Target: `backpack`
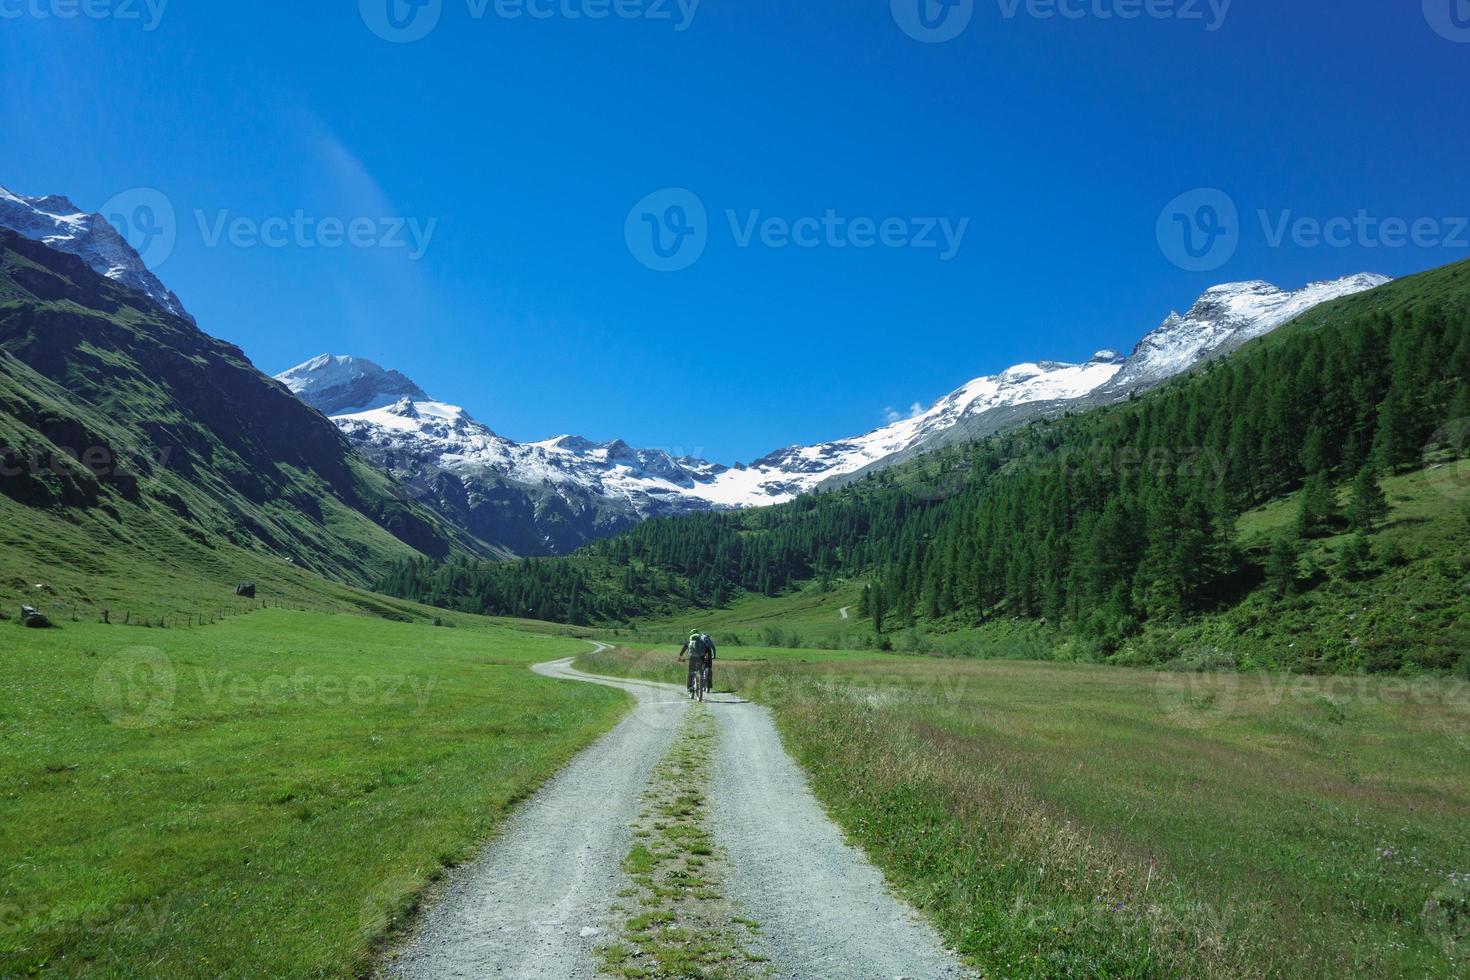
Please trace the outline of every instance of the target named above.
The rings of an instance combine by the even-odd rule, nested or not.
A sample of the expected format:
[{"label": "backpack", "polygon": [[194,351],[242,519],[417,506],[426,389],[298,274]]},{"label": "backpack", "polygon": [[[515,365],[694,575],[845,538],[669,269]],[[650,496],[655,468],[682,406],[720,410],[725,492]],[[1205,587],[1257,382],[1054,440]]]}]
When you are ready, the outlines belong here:
[{"label": "backpack", "polygon": [[708,641],[704,636],[698,637],[691,637],[686,646],[686,652],[691,662],[705,659],[708,652]]}]

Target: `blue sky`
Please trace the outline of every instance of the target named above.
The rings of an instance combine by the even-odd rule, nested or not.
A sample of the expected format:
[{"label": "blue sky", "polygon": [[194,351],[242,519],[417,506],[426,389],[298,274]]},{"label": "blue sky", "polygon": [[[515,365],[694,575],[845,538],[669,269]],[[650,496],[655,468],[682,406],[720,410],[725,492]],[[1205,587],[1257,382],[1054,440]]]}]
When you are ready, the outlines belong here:
[{"label": "blue sky", "polygon": [[[0,0],[0,183],[21,194],[66,193],[86,209],[162,198],[173,211],[172,243],[157,270],[209,332],[238,344],[270,374],[322,352],[355,353],[399,369],[507,435],[524,440],[569,432],[745,462],[778,446],[849,435],[881,423],[884,408],[930,402],[972,377],[1032,358],[1084,359],[1099,347],[1125,347],[1212,283],[1261,277],[1288,286],[1365,270],[1400,276],[1464,257],[1470,201],[1465,95],[1470,78],[1470,8],[1460,0],[1235,0],[1152,0],[1157,16],[1122,19],[1131,0],[1061,0],[1077,17],[1049,16],[1046,0],[981,0],[949,10],[925,0],[928,22],[953,39],[929,44],[914,0],[648,0],[434,0],[421,11],[392,0],[418,41],[388,42],[387,0],[344,0],[296,5],[88,0],[93,16],[62,17],[81,0]],[[1224,191],[1240,219],[1202,269],[1159,229],[1166,204],[1200,187]],[[693,239],[704,251],[681,271],[654,272],[645,233],[674,226],[665,188],[685,188],[705,214]],[[1318,244],[1298,219],[1357,219],[1374,222]],[[320,219],[360,220],[357,243],[336,246]],[[1176,209],[1199,235],[1211,227],[1196,195]],[[1418,240],[1395,245],[1389,218],[1420,223]],[[957,249],[919,247],[946,227],[964,230]],[[769,217],[796,223],[808,247],[791,246]],[[309,230],[262,245],[299,215]]]}]

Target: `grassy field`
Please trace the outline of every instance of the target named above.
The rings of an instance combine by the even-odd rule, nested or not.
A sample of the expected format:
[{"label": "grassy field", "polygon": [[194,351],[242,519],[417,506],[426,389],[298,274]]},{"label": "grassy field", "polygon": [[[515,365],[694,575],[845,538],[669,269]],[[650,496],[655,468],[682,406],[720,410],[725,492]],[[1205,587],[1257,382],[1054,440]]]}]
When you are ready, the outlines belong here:
[{"label": "grassy field", "polygon": [[[969,960],[996,976],[1384,976],[1470,976],[1470,689],[1455,681],[1160,673],[1112,667],[727,648],[716,681],[773,706],[786,741],[834,816]],[[581,659],[589,669],[679,676],[659,651],[618,650]]]},{"label": "grassy field", "polygon": [[[1303,541],[1297,594],[1279,599],[1264,582],[1251,587],[1234,605],[1181,623],[1152,624],[1110,654],[1101,654],[1070,632],[1070,626],[998,617],[978,628],[951,620],[903,624],[890,617],[882,635],[859,612],[860,582],[844,582],[825,593],[813,583],[780,597],[744,597],[724,609],[694,611],[642,622],[632,631],[603,633],[604,638],[675,644],[694,625],[711,633],[720,644],[815,649],[877,650],[882,644],[898,652],[970,657],[1089,662],[1103,658],[1114,664],[1305,671],[1315,673],[1447,673],[1470,681],[1470,480],[1465,462],[1455,462],[1382,480],[1391,516],[1370,537],[1371,559],[1361,578],[1345,575],[1342,556],[1353,536],[1345,532]],[[1257,569],[1264,565],[1272,541],[1290,530],[1300,505],[1297,497],[1288,497],[1240,516],[1236,544]],[[1342,486],[1338,494],[1345,505],[1348,491]]]},{"label": "grassy field", "polygon": [[79,623],[39,632],[0,622],[0,827],[0,976],[353,976],[367,965],[373,945],[442,868],[464,858],[495,831],[507,809],[627,710],[624,695],[592,686],[560,684],[529,673],[525,665],[586,650],[584,642],[461,623],[457,628],[270,609],[191,629],[152,629]]},{"label": "grassy field", "polygon": [[[108,609],[116,622],[175,622],[264,604],[328,612],[347,611],[398,619],[454,618],[451,614],[337,583],[271,554],[220,542],[203,542],[181,533],[177,525],[144,508],[134,508],[123,526],[99,512],[55,512],[28,508],[0,495],[0,617],[17,615],[20,602],[33,605],[60,622],[100,620],[101,609]],[[257,583],[257,601],[251,603],[235,597],[235,586],[245,580]]]}]

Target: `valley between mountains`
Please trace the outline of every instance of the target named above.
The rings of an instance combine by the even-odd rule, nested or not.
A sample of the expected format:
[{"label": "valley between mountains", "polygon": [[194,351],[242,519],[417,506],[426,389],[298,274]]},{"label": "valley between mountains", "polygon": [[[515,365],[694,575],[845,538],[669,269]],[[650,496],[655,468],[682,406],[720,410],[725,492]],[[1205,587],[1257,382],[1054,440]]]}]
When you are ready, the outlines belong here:
[{"label": "valley between mountains", "polygon": [[[63,198],[0,194],[0,680],[0,976],[406,976],[794,976],[1463,977],[1470,952],[1470,511],[1470,262],[1389,281],[1367,274],[1286,291],[1259,281],[1216,286],[1122,353],[1102,350],[1081,365],[1040,360],[975,379],[916,415],[870,432],[733,466],[567,435],[527,442],[506,438],[456,404],[476,393],[429,392],[403,373],[352,356],[321,355],[270,379],[237,346],[209,335],[112,227]],[[714,698],[691,707],[673,651],[695,626],[720,640]]]},{"label": "valley between mountains", "polygon": [[747,465],[727,466],[616,442],[596,443],[571,434],[524,444],[502,437],[461,407],[430,396],[402,374],[350,355],[321,355],[277,375],[276,379],[335,422],[355,447],[406,488],[483,540],[523,555],[564,554],[650,518],[785,503],[817,488],[830,488],[945,446],[957,445],[1037,420],[1133,397],[1242,346],[1324,303],[1382,286],[1388,278],[1364,273],[1287,292],[1262,281],[1222,285],[1205,292],[1185,314],[1172,313],[1127,356],[1101,350],[1083,365],[1041,360],[973,380],[916,415],[864,434],[823,444],[781,448]]}]

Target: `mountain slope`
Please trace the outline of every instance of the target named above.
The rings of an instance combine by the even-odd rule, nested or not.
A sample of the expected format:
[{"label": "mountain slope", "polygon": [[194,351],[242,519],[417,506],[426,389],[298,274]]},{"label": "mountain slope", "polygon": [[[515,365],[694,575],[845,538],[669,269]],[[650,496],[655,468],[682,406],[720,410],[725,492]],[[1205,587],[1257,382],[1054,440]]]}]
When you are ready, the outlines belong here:
[{"label": "mountain slope", "polygon": [[29,197],[13,194],[0,185],[0,227],[7,228],[56,250],[79,257],[95,272],[148,296],[166,313],[194,322],[175,295],[148,269],[138,254],[102,215],[84,212],[64,196]]},{"label": "mountain slope", "polygon": [[[1140,664],[1175,660],[1321,672],[1459,671],[1470,677],[1465,631],[1470,618],[1470,533],[1465,522],[1465,418],[1470,417],[1470,265],[1470,260],[1323,304],[1220,359],[1217,365],[1143,395],[930,453],[831,493],[809,495],[785,505],[651,522],[542,570],[539,612],[557,615],[572,601],[608,623],[649,615],[673,600],[685,604],[675,623],[706,618],[688,606],[720,606],[740,594],[774,597],[810,581],[815,595],[840,597],[824,609],[834,624],[843,605],[855,612],[847,636],[934,650],[916,629],[944,634],[983,629],[972,649],[1045,657],[1050,642],[1066,644],[1074,657]],[[519,583],[502,581],[499,571],[414,567],[392,568],[384,582],[398,595],[498,607]],[[1324,486],[1339,510],[1305,531],[1296,519],[1312,485]],[[1358,516],[1347,505],[1382,473],[1386,517]],[[755,599],[755,625],[786,626],[781,606]]]},{"label": "mountain slope", "polygon": [[370,582],[383,562],[397,557],[489,553],[426,509],[402,499],[402,491],[359,459],[334,427],[256,370],[236,347],[201,333],[191,321],[168,313],[142,294],[95,272],[81,259],[0,228],[0,443],[4,457],[0,495],[17,505],[87,519],[99,537],[96,547],[150,548],[132,533],[146,511],[149,526],[221,554],[242,550],[268,555],[357,585]]},{"label": "mountain slope", "polygon": [[949,426],[936,427],[875,464],[843,475],[842,482],[946,446],[960,445],[1035,419],[1108,404],[1151,389],[1273,331],[1297,317],[1328,302],[1375,289],[1391,281],[1387,276],[1364,273],[1288,291],[1261,281],[1225,284],[1209,288],[1184,315],[1172,311],[1162,324],[1142,338],[1128,357],[1111,361],[1115,369],[1089,390],[998,404],[987,411],[967,413]]},{"label": "mountain slope", "polygon": [[470,533],[527,555],[561,554],[652,517],[783,503],[821,486],[838,485],[940,447],[971,441],[1028,421],[1122,398],[1152,387],[1262,335],[1323,302],[1380,286],[1386,278],[1364,274],[1288,292],[1258,281],[1213,287],[1183,316],[1173,313],[1126,357],[1102,350],[1083,365],[1046,361],[1018,365],[996,375],[977,378],[914,416],[852,438],[777,450],[747,466],[727,466],[628,446],[624,442],[597,443],[571,435],[525,444],[502,437],[457,406],[434,399],[404,375],[352,356],[322,355],[276,376],[302,399],[332,418],[358,449]]},{"label": "mountain slope", "polygon": [[524,555],[564,554],[575,550],[589,541],[622,531],[649,517],[686,513],[710,506],[693,495],[700,481],[723,468],[653,450],[636,450],[621,442],[595,443],[571,435],[525,445],[502,437],[457,406],[434,400],[408,378],[361,358],[323,355],[276,376],[305,402],[328,415],[359,452],[402,486],[479,539]]},{"label": "mountain slope", "polygon": [[1162,325],[1144,337],[1114,377],[1093,394],[1100,400],[1122,397],[1151,387],[1190,369],[1205,360],[1226,353],[1269,332],[1321,304],[1382,286],[1392,280],[1385,276],[1363,273],[1333,281],[1313,283],[1290,293],[1271,284],[1259,281],[1220,285],[1207,290],[1186,314],[1171,313]]}]

